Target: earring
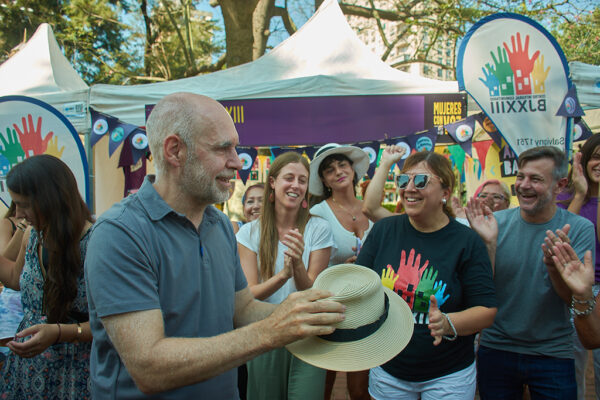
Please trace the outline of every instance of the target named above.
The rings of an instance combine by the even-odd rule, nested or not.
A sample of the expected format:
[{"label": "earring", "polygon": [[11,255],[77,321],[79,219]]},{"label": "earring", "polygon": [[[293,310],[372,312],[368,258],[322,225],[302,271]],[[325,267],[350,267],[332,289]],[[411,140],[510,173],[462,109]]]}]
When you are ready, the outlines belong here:
[{"label": "earring", "polygon": [[305,209],[309,206],[308,205],[306,198],[305,200],[304,198],[301,204],[302,208]]},{"label": "earring", "polygon": [[269,200],[272,204],[274,201],[274,195],[275,194],[271,193],[269,195]]},{"label": "earring", "polygon": [[445,198],[442,199],[442,204],[445,206],[447,203],[447,199]]}]

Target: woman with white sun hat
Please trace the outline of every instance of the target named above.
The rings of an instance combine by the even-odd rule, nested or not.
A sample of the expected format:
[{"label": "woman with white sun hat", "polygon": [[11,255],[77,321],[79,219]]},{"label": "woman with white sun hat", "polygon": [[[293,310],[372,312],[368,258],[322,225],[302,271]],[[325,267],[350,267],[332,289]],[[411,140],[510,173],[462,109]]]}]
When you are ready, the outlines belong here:
[{"label": "woman with white sun hat", "polygon": [[[316,153],[310,165],[310,179],[309,192],[321,201],[310,209],[311,214],[324,218],[330,225],[336,245],[336,253],[331,261],[331,265],[354,262],[361,244],[366,238],[373,224],[362,212],[362,201],[356,198],[356,184],[367,172],[369,165],[369,156],[361,149],[354,146],[329,143],[321,147]],[[351,400],[369,400],[368,387],[368,371],[355,371],[347,374],[347,387]],[[336,376],[335,371],[328,371],[326,380],[325,395],[326,400],[330,399]]]}]

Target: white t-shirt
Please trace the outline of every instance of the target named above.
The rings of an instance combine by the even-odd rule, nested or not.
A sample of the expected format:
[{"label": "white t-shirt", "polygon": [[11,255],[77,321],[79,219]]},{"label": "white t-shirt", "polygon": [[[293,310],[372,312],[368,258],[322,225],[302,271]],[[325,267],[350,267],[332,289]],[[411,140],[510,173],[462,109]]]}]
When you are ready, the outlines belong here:
[{"label": "white t-shirt", "polygon": [[[311,214],[318,216],[324,219],[329,223],[337,249],[335,256],[331,258],[330,265],[335,265],[343,263],[349,258],[355,254],[352,247],[356,247],[357,242],[357,238],[354,233],[343,227],[326,201],[323,201],[313,206],[310,210]],[[362,238],[360,238],[363,244],[366,239],[368,234],[373,226],[373,222],[369,220],[369,226],[364,232]]]},{"label": "white t-shirt", "polygon": [[[329,224],[324,219],[317,217],[311,217],[305,228],[304,236],[304,250],[302,258],[304,264],[308,269],[310,254],[313,251],[331,247],[332,258],[335,253],[335,245]],[[260,235],[260,219],[242,225],[236,236],[236,241],[257,254],[257,265],[260,265],[259,253]],[[275,304],[279,304],[286,299],[288,295],[296,291],[294,279],[289,279],[282,287],[264,301]],[[274,272],[275,274],[283,269],[284,261],[284,251],[288,248],[279,240]]]}]

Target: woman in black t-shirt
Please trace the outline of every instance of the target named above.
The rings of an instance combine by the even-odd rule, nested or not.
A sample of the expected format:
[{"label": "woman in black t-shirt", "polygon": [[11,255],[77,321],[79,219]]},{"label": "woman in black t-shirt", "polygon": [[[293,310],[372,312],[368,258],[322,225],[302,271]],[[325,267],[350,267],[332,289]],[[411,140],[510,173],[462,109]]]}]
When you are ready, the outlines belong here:
[{"label": "woman in black t-shirt", "polygon": [[448,200],[454,189],[454,175],[449,161],[441,155],[431,152],[420,152],[407,157],[401,174],[397,178],[397,185],[406,214],[383,219],[375,224],[360,253],[356,263],[370,268],[381,274],[383,284],[397,292],[413,310],[415,329],[409,344],[402,352],[386,364],[370,370],[369,393],[376,399],[392,398],[451,399],[473,399],[475,390],[475,372],[473,348],[474,334],[492,324],[496,311],[496,305],[491,266],[485,245],[473,230],[455,221]]}]

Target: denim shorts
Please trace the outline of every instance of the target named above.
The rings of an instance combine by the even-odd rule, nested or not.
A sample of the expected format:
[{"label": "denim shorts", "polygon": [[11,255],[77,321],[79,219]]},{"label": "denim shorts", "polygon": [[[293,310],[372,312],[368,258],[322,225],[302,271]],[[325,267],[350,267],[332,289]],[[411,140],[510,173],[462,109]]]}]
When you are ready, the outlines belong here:
[{"label": "denim shorts", "polygon": [[468,367],[451,374],[430,380],[421,382],[412,382],[399,379],[391,375],[379,366],[370,370],[369,381],[369,393],[376,400],[414,400],[418,399],[427,400],[473,400],[476,388],[476,373],[475,362]]}]

